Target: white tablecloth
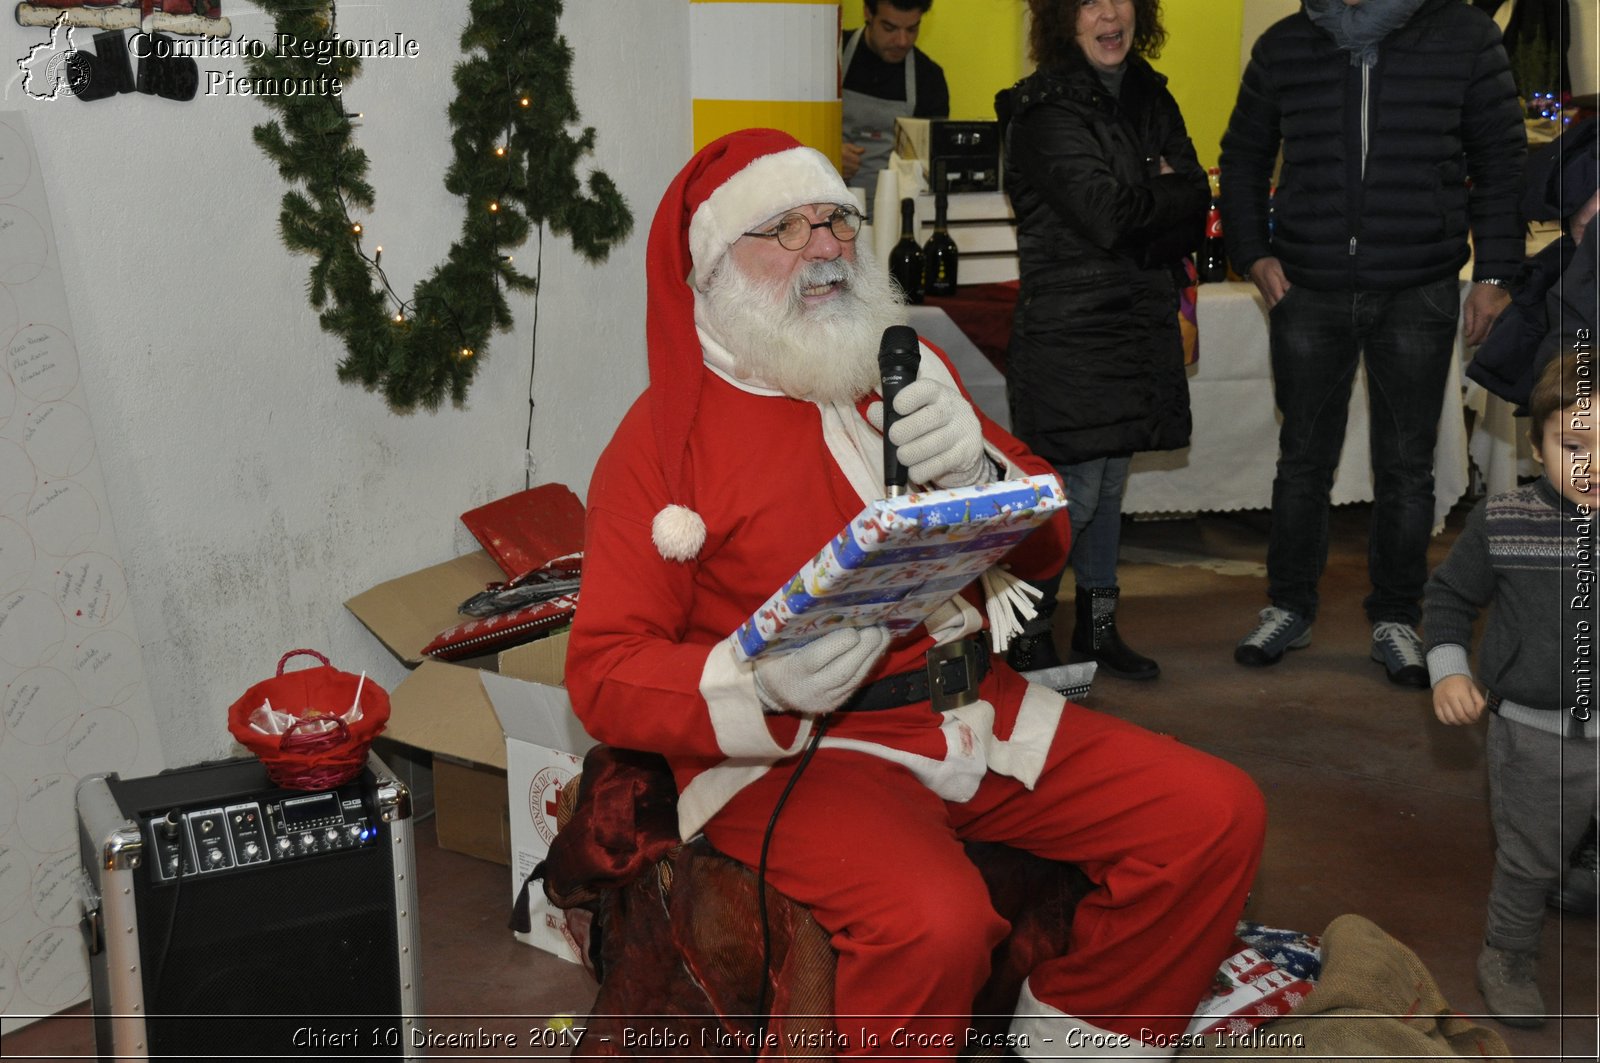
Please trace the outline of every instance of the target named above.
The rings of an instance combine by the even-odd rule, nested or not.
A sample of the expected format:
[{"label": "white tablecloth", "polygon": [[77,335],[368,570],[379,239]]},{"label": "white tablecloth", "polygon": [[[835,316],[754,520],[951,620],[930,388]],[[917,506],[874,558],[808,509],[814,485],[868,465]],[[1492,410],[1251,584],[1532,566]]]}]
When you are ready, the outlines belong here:
[{"label": "white tablecloth", "polygon": [[[1266,309],[1254,284],[1234,282],[1201,285],[1198,306],[1200,353],[1198,365],[1191,370],[1190,387],[1194,426],[1190,447],[1177,451],[1136,454],[1123,510],[1132,513],[1186,512],[1269,508],[1278,449],[1279,422],[1271,387]],[[1445,384],[1445,397],[1435,454],[1435,523],[1440,524],[1468,487],[1467,436],[1461,402],[1461,344],[1459,333]],[[1332,490],[1334,505],[1373,500],[1370,469],[1369,420],[1364,369],[1359,371],[1352,388],[1345,442]]]},{"label": "white tablecloth", "polygon": [[[1136,454],[1123,511],[1135,514],[1181,513],[1269,508],[1278,448],[1279,422],[1271,389],[1266,312],[1256,288],[1246,282],[1201,285],[1198,305],[1201,358],[1189,375],[1194,427],[1190,446],[1179,451]],[[1002,424],[1008,426],[1003,377],[940,308],[911,307],[909,323],[950,355],[981,409]],[[1439,524],[1468,487],[1468,443],[1462,406],[1461,347],[1459,335],[1445,385],[1446,397],[1435,456],[1435,524]],[[1362,371],[1353,387],[1345,443],[1331,495],[1335,505],[1372,500],[1365,377]]]}]

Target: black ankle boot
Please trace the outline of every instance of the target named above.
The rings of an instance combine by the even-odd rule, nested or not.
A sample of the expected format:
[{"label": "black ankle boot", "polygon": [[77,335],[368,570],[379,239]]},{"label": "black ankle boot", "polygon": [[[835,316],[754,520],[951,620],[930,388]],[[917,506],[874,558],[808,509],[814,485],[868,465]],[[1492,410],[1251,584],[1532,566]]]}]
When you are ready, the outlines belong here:
[{"label": "black ankle boot", "polygon": [[1055,648],[1053,618],[1058,605],[1053,584],[1036,605],[1036,615],[1027,621],[1022,633],[1012,638],[1006,652],[1007,663],[1017,672],[1025,674],[1036,673],[1058,667],[1063,664]]},{"label": "black ankle boot", "polygon": [[1135,652],[1123,642],[1117,629],[1115,618],[1119,587],[1079,590],[1075,597],[1076,621],[1071,643],[1074,654],[1096,661],[1105,673],[1118,678],[1140,680],[1154,679],[1160,674],[1157,662]]},{"label": "black ankle boot", "polygon": [[1016,671],[1023,674],[1036,673],[1060,666],[1062,662],[1054,647],[1052,627],[1034,634],[1022,634],[1013,638],[1006,652],[1007,663]]}]

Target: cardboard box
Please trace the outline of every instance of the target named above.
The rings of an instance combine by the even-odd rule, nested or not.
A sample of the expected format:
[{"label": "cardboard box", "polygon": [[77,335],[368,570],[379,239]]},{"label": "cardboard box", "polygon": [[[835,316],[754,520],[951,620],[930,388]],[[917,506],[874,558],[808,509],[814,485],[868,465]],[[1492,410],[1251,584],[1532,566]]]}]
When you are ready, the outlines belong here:
[{"label": "cardboard box", "polygon": [[[510,865],[512,901],[533,867],[544,857],[555,831],[554,808],[559,791],[580,771],[582,754],[595,744],[574,716],[563,685],[567,639],[565,631],[473,662],[454,664],[422,659],[418,651],[440,630],[457,621],[456,606],[501,573],[482,551],[381,584],[345,604],[399,658],[417,666],[391,693],[391,714],[385,738],[432,753],[439,845]],[[516,938],[574,962],[582,962],[584,934],[536,888],[531,892],[533,931]]]}]

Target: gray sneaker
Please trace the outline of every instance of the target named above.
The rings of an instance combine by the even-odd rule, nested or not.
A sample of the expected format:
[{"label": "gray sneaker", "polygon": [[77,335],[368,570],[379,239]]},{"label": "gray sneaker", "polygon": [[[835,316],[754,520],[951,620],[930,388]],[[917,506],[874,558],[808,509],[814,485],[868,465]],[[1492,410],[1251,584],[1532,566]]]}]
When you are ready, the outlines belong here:
[{"label": "gray sneaker", "polygon": [[1274,606],[1270,606],[1260,611],[1258,625],[1235,647],[1234,658],[1240,664],[1253,667],[1263,667],[1277,663],[1287,650],[1303,648],[1311,642],[1311,622],[1300,614]]},{"label": "gray sneaker", "polygon": [[1521,1028],[1539,1028],[1545,1024],[1545,1003],[1536,982],[1537,957],[1535,953],[1504,950],[1485,945],[1477,960],[1477,985],[1483,996],[1488,1013],[1506,1025]]},{"label": "gray sneaker", "polygon": [[1375,622],[1372,632],[1371,659],[1384,665],[1388,679],[1393,683],[1423,689],[1429,687],[1429,676],[1421,639],[1413,627],[1404,622]]}]

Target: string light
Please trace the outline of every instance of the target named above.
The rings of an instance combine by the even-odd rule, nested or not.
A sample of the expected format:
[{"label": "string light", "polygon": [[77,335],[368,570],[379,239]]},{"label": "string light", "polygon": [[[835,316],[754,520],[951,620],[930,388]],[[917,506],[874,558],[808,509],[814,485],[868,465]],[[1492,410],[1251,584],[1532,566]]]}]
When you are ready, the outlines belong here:
[{"label": "string light", "polygon": [[[464,185],[479,189],[459,205],[466,208],[462,237],[474,247],[467,267],[424,289],[426,314],[413,330],[408,299],[396,291],[380,262],[385,246],[365,243],[365,223],[351,216],[354,209],[369,209],[365,158],[352,144],[365,112],[349,109],[346,100],[321,113],[302,98],[274,100],[266,104],[283,115],[260,146],[270,160],[299,175],[289,181],[305,185],[286,207],[310,215],[287,242],[297,252],[302,240],[315,242],[320,264],[312,270],[312,295],[326,294],[334,309],[322,316],[325,330],[343,338],[349,356],[340,367],[352,379],[381,391],[397,412],[450,400],[460,404],[476,367],[476,343],[485,342],[510,307],[482,298],[481,285],[536,294],[535,278],[518,275],[501,246],[507,236],[498,219],[502,212],[521,238],[529,206],[559,208],[529,194],[527,185],[562,168],[562,158],[524,157],[525,148],[548,137],[565,144],[573,139],[563,128],[571,92],[559,76],[553,97],[546,81],[534,81],[560,107],[532,115],[532,90],[516,90],[516,81],[566,73],[571,61],[560,41],[523,20],[497,17],[519,6],[506,0],[475,2],[465,37],[483,40],[485,55],[458,64],[457,99],[510,100],[484,108],[461,108],[450,123]],[[257,0],[283,36],[299,21],[319,27],[315,34],[337,40],[334,0]],[[633,222],[625,204],[615,192],[598,196],[601,226],[590,234],[583,254],[600,261]],[[490,232],[469,217],[474,204],[491,214]],[[355,77],[357,65],[340,56],[335,61],[341,75]],[[272,73],[266,60],[247,64],[253,76]],[[477,198],[495,187],[512,198],[507,208],[495,196]],[[349,244],[335,237],[331,222],[342,219]],[[457,361],[446,374],[434,371],[452,357]],[[580,192],[568,192],[563,202],[585,199]],[[493,166],[479,153],[487,143]],[[320,274],[333,261],[341,267]]]}]

